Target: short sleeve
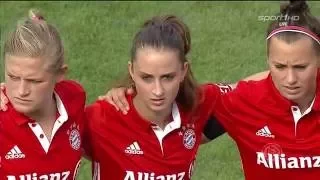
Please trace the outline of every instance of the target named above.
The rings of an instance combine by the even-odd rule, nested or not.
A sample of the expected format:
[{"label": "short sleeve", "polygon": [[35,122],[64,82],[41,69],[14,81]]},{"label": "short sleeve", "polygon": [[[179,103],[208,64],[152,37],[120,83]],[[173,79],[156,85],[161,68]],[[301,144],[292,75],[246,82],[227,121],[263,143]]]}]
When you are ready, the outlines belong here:
[{"label": "short sleeve", "polygon": [[224,130],[228,132],[230,136],[234,136],[237,134],[236,131],[236,124],[235,120],[233,116],[234,104],[234,98],[233,98],[235,95],[237,90],[233,90],[230,86],[226,85],[219,83],[221,84],[208,84],[207,87],[207,94],[206,98],[210,99],[212,111],[210,117],[215,117],[219,122],[219,124],[223,126]]}]

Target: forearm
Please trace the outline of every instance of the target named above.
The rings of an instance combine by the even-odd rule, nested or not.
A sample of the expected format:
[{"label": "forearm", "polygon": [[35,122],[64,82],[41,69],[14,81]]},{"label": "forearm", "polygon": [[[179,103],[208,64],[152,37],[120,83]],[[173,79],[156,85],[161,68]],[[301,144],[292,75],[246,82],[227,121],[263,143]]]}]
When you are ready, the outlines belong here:
[{"label": "forearm", "polygon": [[253,80],[256,81],[261,80],[267,77],[270,71],[268,69],[267,71],[259,72],[251,75],[243,79],[245,81]]},{"label": "forearm", "polygon": [[[248,76],[241,80],[246,81],[251,81],[249,80],[257,81],[261,80],[267,77],[270,71],[268,69],[267,71],[259,72]],[[233,90],[237,85],[237,81],[236,83],[230,84],[229,84]]]}]

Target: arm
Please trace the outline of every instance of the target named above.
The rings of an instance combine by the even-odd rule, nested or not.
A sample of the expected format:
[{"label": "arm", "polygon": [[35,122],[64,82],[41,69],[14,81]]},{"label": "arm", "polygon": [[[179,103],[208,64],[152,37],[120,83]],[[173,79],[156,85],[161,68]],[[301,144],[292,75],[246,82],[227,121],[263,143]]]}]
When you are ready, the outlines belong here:
[{"label": "arm", "polygon": [[4,95],[5,87],[5,83],[0,83],[0,111],[5,111],[7,110],[7,106],[6,105],[8,102],[8,98]]},{"label": "arm", "polygon": [[210,117],[207,122],[204,128],[202,136],[201,144],[204,144],[209,142],[220,136],[226,132],[223,127],[215,117]]},{"label": "arm", "polygon": [[[88,160],[91,161],[92,161],[93,151],[92,132],[91,130],[92,128],[92,124],[91,124],[93,120],[95,119],[91,118],[91,114],[92,114],[88,107],[89,106],[85,107],[84,124],[84,130],[82,140],[82,156]],[[91,108],[92,110],[92,107]]]},{"label": "arm", "polygon": [[[261,80],[267,77],[270,71],[269,70],[267,71],[259,72],[255,74],[253,74],[244,78],[244,79],[241,80],[245,81],[249,81],[251,80],[256,81]],[[229,85],[232,87],[233,90],[237,85],[237,82]]]},{"label": "arm", "polygon": [[[127,114],[128,109],[129,111],[129,106],[127,101],[125,97],[125,94],[130,94],[134,93],[134,90],[131,88],[121,87],[117,87],[119,88],[113,88],[108,91],[105,95],[101,96],[99,96],[99,100],[104,100],[108,102],[114,106],[117,110],[121,110],[123,114]],[[269,73],[269,71],[263,71],[249,76],[243,79],[244,81],[255,80],[260,80],[266,78]],[[229,84],[229,85],[233,90],[237,85],[237,83],[233,83],[235,84]]]},{"label": "arm", "polygon": [[243,79],[244,81],[248,81],[251,80],[256,81],[261,80],[267,77],[270,71],[269,70],[267,71],[259,72],[255,74],[249,76]]}]

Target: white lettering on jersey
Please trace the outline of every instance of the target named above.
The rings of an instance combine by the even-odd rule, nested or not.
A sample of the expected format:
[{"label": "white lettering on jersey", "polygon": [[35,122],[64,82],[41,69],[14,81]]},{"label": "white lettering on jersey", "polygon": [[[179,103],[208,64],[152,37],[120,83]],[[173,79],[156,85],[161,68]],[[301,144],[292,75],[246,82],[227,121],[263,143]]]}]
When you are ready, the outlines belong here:
[{"label": "white lettering on jersey", "polygon": [[38,176],[37,173],[28,174],[22,175],[16,176],[18,177],[11,175],[7,176],[7,180],[67,180],[70,174],[70,171],[64,171],[66,172],[58,173],[53,173],[45,175]]},{"label": "white lettering on jersey", "polygon": [[126,175],[124,179],[125,180],[183,180],[185,175],[185,172],[181,172],[177,174],[163,175],[155,176],[155,173],[138,172],[136,173],[137,177],[136,179],[135,172],[131,171],[126,171]]},{"label": "white lettering on jersey", "polygon": [[126,171],[126,175],[124,179],[125,180],[135,180],[134,175],[135,174],[131,171]]},{"label": "white lettering on jersey", "polygon": [[95,161],[94,164],[94,165],[93,180],[100,180],[100,163]]},{"label": "white lettering on jersey", "polygon": [[265,154],[261,152],[257,152],[257,164],[259,165],[263,165],[267,168],[284,169],[289,168],[287,169],[302,168],[316,168],[320,167],[320,156],[315,156],[309,157],[310,156],[301,157],[288,157],[287,158],[285,154],[270,154],[268,153],[266,158]]},{"label": "white lettering on jersey", "polygon": [[319,156],[315,156],[314,158],[313,156],[314,161],[315,161],[313,166],[316,167],[320,167],[320,157]]},{"label": "white lettering on jersey", "polygon": [[219,83],[215,84],[219,87],[221,93],[224,94],[230,92],[232,89],[230,85],[221,83]]}]

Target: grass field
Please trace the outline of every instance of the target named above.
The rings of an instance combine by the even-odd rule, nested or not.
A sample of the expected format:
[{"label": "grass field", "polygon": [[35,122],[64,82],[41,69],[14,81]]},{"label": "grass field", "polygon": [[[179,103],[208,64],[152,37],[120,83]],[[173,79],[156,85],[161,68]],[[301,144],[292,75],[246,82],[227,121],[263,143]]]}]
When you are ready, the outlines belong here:
[{"label": "grass field", "polygon": [[[201,82],[211,81],[218,82],[233,82],[251,74],[266,69],[265,42],[265,31],[269,21],[262,21],[257,18],[261,16],[271,16],[279,11],[279,2],[157,2],[6,2],[0,1],[1,54],[3,50],[3,40],[7,31],[14,26],[16,21],[27,14],[29,8],[38,8],[43,12],[47,20],[57,26],[61,33],[65,45],[67,61],[70,67],[69,78],[77,80],[82,83],[87,92],[87,103],[91,103],[108,88],[115,80],[123,75],[126,70],[126,65],[129,58],[129,51],[132,39],[141,24],[147,19],[155,15],[168,14],[174,14],[182,18],[190,26],[192,37],[192,50],[189,56],[196,78]],[[224,135],[216,140],[200,148],[193,180],[239,180],[243,179],[238,152],[235,145],[228,136]],[[90,180],[90,163],[85,161],[81,169],[80,180]],[[309,2],[315,15],[319,15],[320,9],[320,2]],[[3,63],[1,55],[0,81],[3,81]]]}]

